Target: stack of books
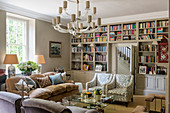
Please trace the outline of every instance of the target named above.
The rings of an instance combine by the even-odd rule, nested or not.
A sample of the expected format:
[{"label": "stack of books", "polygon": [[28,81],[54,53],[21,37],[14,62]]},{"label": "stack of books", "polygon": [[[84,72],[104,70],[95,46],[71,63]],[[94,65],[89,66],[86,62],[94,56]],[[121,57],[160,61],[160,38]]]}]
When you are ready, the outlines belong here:
[{"label": "stack of books", "polygon": [[121,30],[121,28],[122,30],[121,25],[116,25],[114,26],[110,26],[110,31]]},{"label": "stack of books", "polygon": [[99,30],[99,32],[107,31],[107,26],[103,26],[105,27],[100,27]]},{"label": "stack of books", "polygon": [[97,53],[96,57],[96,61],[106,61],[106,55],[98,55]]},{"label": "stack of books", "polygon": [[145,40],[144,39],[146,40],[151,39],[155,39],[155,36],[153,35],[142,35],[144,36],[139,36],[140,41],[141,40]]},{"label": "stack of books", "polygon": [[98,52],[107,52],[107,46],[97,46],[99,47],[95,47],[95,51]]},{"label": "stack of books", "polygon": [[124,25],[124,30],[129,29],[136,29],[136,24],[127,24],[129,25]]},{"label": "stack of books", "polygon": [[93,52],[93,47],[86,46],[85,48],[84,46],[84,52]]},{"label": "stack of books", "polygon": [[158,28],[157,31],[157,33],[163,33],[163,28]]},{"label": "stack of books", "polygon": [[140,56],[140,62],[153,63],[155,62],[155,56],[150,55],[148,56]]},{"label": "stack of books", "polygon": [[93,56],[91,55],[85,54],[84,57],[84,61],[93,61]]},{"label": "stack of books", "polygon": [[80,47],[73,47],[72,50],[72,52],[81,52],[82,50],[82,48]]},{"label": "stack of books", "polygon": [[140,23],[140,28],[154,28],[155,26],[155,22],[148,22],[144,23]]},{"label": "stack of books", "polygon": [[159,21],[158,23],[158,27],[167,27],[169,25],[169,21]]},{"label": "stack of books", "polygon": [[155,51],[155,46],[149,45],[140,45],[140,51]]}]

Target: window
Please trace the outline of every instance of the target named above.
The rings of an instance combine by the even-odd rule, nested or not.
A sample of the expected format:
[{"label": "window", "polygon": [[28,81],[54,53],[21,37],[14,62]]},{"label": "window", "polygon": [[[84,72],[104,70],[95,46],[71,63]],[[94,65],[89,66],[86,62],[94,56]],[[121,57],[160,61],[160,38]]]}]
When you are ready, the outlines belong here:
[{"label": "window", "polygon": [[6,53],[9,54],[17,54],[19,62],[24,62],[28,60],[28,47],[27,28],[28,27],[27,24],[27,20],[25,20],[13,17],[7,17],[6,24]]}]

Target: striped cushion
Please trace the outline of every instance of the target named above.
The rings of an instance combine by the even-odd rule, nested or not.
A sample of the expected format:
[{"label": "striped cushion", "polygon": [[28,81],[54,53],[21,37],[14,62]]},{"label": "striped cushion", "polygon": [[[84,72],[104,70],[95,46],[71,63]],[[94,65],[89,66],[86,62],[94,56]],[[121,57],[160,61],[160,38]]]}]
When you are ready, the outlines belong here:
[{"label": "striped cushion", "polygon": [[47,77],[37,78],[36,79],[40,88],[44,88],[44,87],[52,85],[51,80],[50,82],[49,76],[45,76]]}]

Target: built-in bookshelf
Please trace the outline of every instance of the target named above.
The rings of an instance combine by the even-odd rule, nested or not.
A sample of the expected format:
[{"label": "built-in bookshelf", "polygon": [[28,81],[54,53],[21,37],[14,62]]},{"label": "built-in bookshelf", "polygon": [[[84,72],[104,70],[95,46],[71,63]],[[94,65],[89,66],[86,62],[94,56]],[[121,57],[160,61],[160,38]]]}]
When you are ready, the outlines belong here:
[{"label": "built-in bookshelf", "polygon": [[[137,43],[139,48],[137,52],[138,56],[138,62],[137,60],[138,67],[141,66],[148,66],[148,73],[154,70],[156,74],[157,70],[162,68],[160,63],[157,62],[157,46],[153,45],[152,46],[153,41],[158,41],[158,43],[160,42],[162,38],[168,38],[168,19],[152,19],[154,20],[150,20],[131,22],[117,23],[115,24],[103,25],[99,30],[92,33],[84,33],[71,37],[71,46],[72,50],[71,55],[72,55],[71,60],[72,60],[71,69],[76,70],[82,70],[83,71],[87,65],[89,65],[89,69],[87,69],[91,71],[95,71],[96,64],[97,65],[102,65],[103,68],[102,71],[108,71],[109,64],[108,59],[109,55],[108,52],[109,48],[112,48],[109,45],[116,43]],[[140,48],[141,45],[145,49]],[[76,69],[75,66],[80,67]]]},{"label": "built-in bookshelf", "polygon": [[162,71],[163,73],[160,74],[167,74],[167,68],[164,66],[160,66],[159,64],[161,63],[158,63],[158,45],[153,45],[152,42],[139,42],[139,46],[138,61],[138,66],[140,71],[140,66],[146,66],[146,74],[155,75],[159,75],[160,73],[158,72]]}]

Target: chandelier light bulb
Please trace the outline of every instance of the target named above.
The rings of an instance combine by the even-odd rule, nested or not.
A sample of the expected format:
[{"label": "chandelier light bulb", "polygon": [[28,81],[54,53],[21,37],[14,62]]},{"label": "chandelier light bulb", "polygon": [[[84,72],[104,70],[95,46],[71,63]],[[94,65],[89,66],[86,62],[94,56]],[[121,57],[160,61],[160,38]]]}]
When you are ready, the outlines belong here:
[{"label": "chandelier light bulb", "polygon": [[89,9],[90,7],[90,1],[86,1],[86,9]]},{"label": "chandelier light bulb", "polygon": [[67,7],[67,1],[63,1],[63,8],[66,9]]},{"label": "chandelier light bulb", "polygon": [[57,16],[56,19],[56,23],[59,24],[60,24],[60,16]]},{"label": "chandelier light bulb", "polygon": [[56,25],[56,19],[54,17],[52,20],[52,24],[55,25]]},{"label": "chandelier light bulb", "polygon": [[71,29],[72,27],[71,23],[68,23],[67,26],[68,29]]},{"label": "chandelier light bulb", "polygon": [[97,21],[97,25],[100,26],[101,24],[101,18],[98,18]]},{"label": "chandelier light bulb", "polygon": [[75,22],[76,16],[77,15],[73,14],[71,16],[71,22]]},{"label": "chandelier light bulb", "polygon": [[81,11],[78,12],[78,17],[82,16],[81,15]]},{"label": "chandelier light bulb", "polygon": [[59,7],[59,14],[62,14],[62,7]]},{"label": "chandelier light bulb", "polygon": [[93,30],[95,27],[95,22],[94,23],[93,21],[91,26]]},{"label": "chandelier light bulb", "polygon": [[96,7],[93,7],[93,15],[97,14],[96,13]]},{"label": "chandelier light bulb", "polygon": [[83,29],[83,23],[80,23],[79,26],[80,29]]},{"label": "chandelier light bulb", "polygon": [[87,22],[90,23],[91,23],[92,19],[92,16],[90,15],[88,15],[88,19]]}]

